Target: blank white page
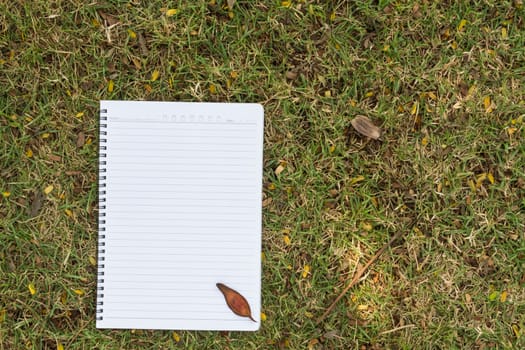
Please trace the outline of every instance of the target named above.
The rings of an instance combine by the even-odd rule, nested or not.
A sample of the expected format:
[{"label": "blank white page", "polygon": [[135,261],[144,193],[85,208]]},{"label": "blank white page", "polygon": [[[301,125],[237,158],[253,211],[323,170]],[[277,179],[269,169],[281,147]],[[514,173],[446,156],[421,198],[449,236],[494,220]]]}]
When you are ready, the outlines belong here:
[{"label": "blank white page", "polygon": [[[96,328],[219,330],[255,331],[260,325],[261,258],[261,209],[263,130],[263,110],[260,104],[154,102],[127,101],[101,101],[99,208],[99,270]],[[222,283],[239,292],[249,303],[254,321],[234,314],[228,307],[216,283]]]}]

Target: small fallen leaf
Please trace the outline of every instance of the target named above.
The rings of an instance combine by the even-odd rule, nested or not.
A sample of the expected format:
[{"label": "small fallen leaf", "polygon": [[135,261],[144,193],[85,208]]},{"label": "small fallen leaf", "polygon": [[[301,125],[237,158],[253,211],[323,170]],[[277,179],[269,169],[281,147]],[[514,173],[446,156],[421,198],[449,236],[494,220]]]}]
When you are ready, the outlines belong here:
[{"label": "small fallen leaf", "polygon": [[284,243],[288,246],[291,245],[291,240],[289,236],[287,235],[283,235],[283,239]]},{"label": "small fallen leaf", "polygon": [[281,163],[274,171],[275,175],[280,175],[278,174],[282,173],[285,168],[285,164]]},{"label": "small fallen leaf", "polygon": [[294,80],[298,77],[298,73],[294,71],[288,71],[285,73],[285,77],[290,80]]},{"label": "small fallen leaf", "polygon": [[250,308],[249,304],[245,298],[241,294],[225,285],[221,283],[217,283],[216,286],[222,293],[228,306],[232,311],[234,313],[239,316],[244,317],[249,317],[252,321],[256,322],[252,317]]},{"label": "small fallen leaf", "polygon": [[80,118],[84,116],[84,112],[78,112],[75,116],[76,118]]},{"label": "small fallen leaf", "polygon": [[85,294],[85,292],[81,289],[74,289],[73,291],[76,295],[81,296]]},{"label": "small fallen leaf", "polygon": [[365,178],[363,175],[359,175],[355,177],[350,180],[350,185],[353,185],[366,179]]},{"label": "small fallen leaf", "polygon": [[42,201],[43,203],[44,196],[40,191],[36,191],[34,194],[29,212],[29,216],[32,218],[37,216],[42,206]]},{"label": "small fallen leaf", "polygon": [[180,338],[181,339],[178,333],[174,331],[173,333],[172,331],[172,336],[173,340],[177,343],[180,342]]},{"label": "small fallen leaf", "polygon": [[29,283],[28,285],[28,289],[31,295],[35,295],[36,293],[36,289],[33,283]]},{"label": "small fallen leaf", "polygon": [[315,348],[315,345],[319,343],[319,340],[316,338],[312,339],[308,342],[308,350],[311,350]]},{"label": "small fallen leaf", "polygon": [[48,195],[50,193],[53,191],[54,187],[53,185],[48,185],[44,190],[44,194]]},{"label": "small fallen leaf", "polygon": [[91,256],[90,255],[88,259],[89,261],[89,262],[92,266],[96,266],[97,265],[97,261],[96,261],[95,257]]},{"label": "small fallen leaf", "polygon": [[109,27],[116,24],[119,23],[118,19],[113,16],[108,14],[101,10],[97,10],[98,14],[102,17]]},{"label": "small fallen leaf", "polygon": [[62,157],[57,155],[51,154],[49,154],[48,157],[49,160],[53,161],[58,162],[62,161]]},{"label": "small fallen leaf", "polygon": [[65,213],[68,217],[72,217],[73,216],[73,212],[69,209],[65,209],[64,211]]},{"label": "small fallen leaf", "polygon": [[363,116],[357,116],[350,122],[356,131],[365,136],[376,140],[380,139],[381,135],[381,129],[373,124],[367,117]]},{"label": "small fallen leaf", "polygon": [[112,91],[113,93],[114,88],[114,84],[113,80],[109,80],[108,84],[107,91],[111,93]]},{"label": "small fallen leaf", "polygon": [[82,131],[77,134],[76,146],[79,148],[83,147],[85,143],[85,135]]},{"label": "small fallen leaf", "polygon": [[171,17],[178,13],[178,9],[168,9],[165,14],[166,14],[167,17]]},{"label": "small fallen leaf", "polygon": [[217,89],[215,85],[214,84],[210,84],[209,89],[209,90],[211,94],[215,94],[217,93]]}]

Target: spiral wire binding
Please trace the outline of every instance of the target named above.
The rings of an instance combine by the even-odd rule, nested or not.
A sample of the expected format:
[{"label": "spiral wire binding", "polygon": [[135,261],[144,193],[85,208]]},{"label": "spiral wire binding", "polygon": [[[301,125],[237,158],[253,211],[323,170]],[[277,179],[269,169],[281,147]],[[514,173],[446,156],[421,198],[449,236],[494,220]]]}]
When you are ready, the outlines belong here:
[{"label": "spiral wire binding", "polygon": [[107,109],[101,109],[100,114],[99,152],[99,210],[98,233],[98,252],[97,257],[98,261],[97,284],[97,290],[96,321],[102,321],[103,319],[104,278],[106,234],[106,181],[106,167],[107,147]]}]

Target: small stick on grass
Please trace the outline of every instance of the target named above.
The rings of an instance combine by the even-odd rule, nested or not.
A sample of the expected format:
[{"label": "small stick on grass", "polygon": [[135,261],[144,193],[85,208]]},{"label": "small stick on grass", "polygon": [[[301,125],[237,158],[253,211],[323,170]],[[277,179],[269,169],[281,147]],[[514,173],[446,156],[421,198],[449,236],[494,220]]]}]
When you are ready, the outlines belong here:
[{"label": "small stick on grass", "polygon": [[[365,265],[356,272],[352,280],[338,296],[326,310],[323,314],[316,322],[316,324],[320,324],[330,313],[333,309],[337,303],[354,285],[358,283],[360,279],[366,271],[384,252],[388,248],[399,238],[405,233],[405,230],[400,230],[388,241],[390,242],[385,243]],[[409,227],[413,226],[416,220],[413,220]]]}]

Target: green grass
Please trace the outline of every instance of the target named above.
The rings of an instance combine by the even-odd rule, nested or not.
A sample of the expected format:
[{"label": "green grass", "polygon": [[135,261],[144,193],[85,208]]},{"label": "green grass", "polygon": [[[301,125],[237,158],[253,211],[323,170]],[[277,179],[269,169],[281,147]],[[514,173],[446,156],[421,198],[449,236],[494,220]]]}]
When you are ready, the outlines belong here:
[{"label": "green grass", "polygon": [[[525,347],[525,163],[524,128],[525,102],[525,11],[521,1],[349,1],[291,1],[290,8],[277,1],[237,1],[231,19],[226,9],[199,1],[120,1],[96,3],[49,1],[15,2],[0,1],[0,329],[0,349],[91,349],[187,348],[192,349],[307,349],[410,349],[414,348],[517,349]],[[262,309],[267,317],[258,333],[179,332],[179,344],[168,331],[95,330],[95,269],[91,262],[96,256],[98,100],[104,99],[261,102],[265,108],[264,216]],[[407,234],[374,265],[361,284],[354,287],[320,326],[314,323],[351,278],[354,271],[400,229]],[[367,140],[351,129],[350,120],[354,115],[366,115],[384,130],[382,141]],[[97,10],[114,17],[120,23],[109,30]],[[173,18],[163,15],[168,7],[180,10]],[[286,169],[277,176],[273,171],[283,162]],[[406,224],[416,217],[416,227],[410,231]],[[298,73],[296,80],[285,77],[289,71]],[[312,267],[308,276],[302,277],[305,265]],[[153,82],[153,71],[161,73]]]}]

